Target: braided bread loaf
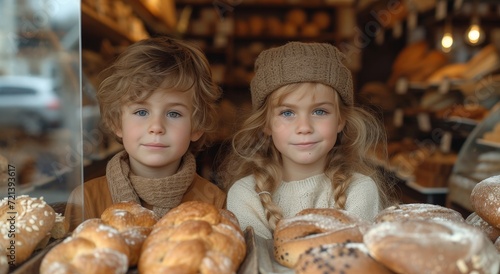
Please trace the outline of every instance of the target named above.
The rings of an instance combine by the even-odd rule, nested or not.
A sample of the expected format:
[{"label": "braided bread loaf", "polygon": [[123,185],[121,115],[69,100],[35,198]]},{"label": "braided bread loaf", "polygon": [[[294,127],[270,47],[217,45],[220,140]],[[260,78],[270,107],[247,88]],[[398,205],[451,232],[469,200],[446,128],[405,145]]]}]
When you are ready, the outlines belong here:
[{"label": "braided bread loaf", "polygon": [[2,221],[0,224],[0,230],[1,234],[0,241],[0,248],[6,250],[8,263],[11,265],[18,265],[27,260],[31,255],[41,241],[48,236],[55,222],[56,214],[52,207],[45,202],[43,197],[37,198],[33,198],[26,195],[22,195],[13,200],[5,198],[0,201],[0,217]]},{"label": "braided bread loaf", "polygon": [[246,254],[246,245],[237,220],[231,212],[223,209],[218,209],[210,204],[197,201],[188,201],[171,210],[156,223],[143,245],[138,267],[140,273],[204,273],[235,273]]},{"label": "braided bread loaf", "polygon": [[52,248],[44,257],[40,266],[40,274],[59,273],[76,273],[83,274],[100,273],[105,274],[110,273],[119,274],[124,273],[128,270],[129,254],[129,247],[118,231],[114,228],[103,223],[101,219],[96,218],[89,219],[80,224],[73,232],[71,236],[67,238],[61,243]]}]

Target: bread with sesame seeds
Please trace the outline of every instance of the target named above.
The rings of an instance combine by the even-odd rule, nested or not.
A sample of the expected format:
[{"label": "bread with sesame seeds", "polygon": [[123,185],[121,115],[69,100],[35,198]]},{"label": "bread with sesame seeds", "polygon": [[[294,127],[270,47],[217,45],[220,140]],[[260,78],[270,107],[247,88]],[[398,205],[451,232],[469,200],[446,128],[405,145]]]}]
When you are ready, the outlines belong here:
[{"label": "bread with sesame seeds", "polygon": [[0,223],[0,246],[4,247],[7,253],[6,255],[9,265],[19,265],[28,259],[41,241],[49,234],[55,222],[56,214],[52,207],[45,202],[43,197],[37,198],[26,195],[22,195],[15,197],[6,197],[0,201],[0,217],[2,221]]}]

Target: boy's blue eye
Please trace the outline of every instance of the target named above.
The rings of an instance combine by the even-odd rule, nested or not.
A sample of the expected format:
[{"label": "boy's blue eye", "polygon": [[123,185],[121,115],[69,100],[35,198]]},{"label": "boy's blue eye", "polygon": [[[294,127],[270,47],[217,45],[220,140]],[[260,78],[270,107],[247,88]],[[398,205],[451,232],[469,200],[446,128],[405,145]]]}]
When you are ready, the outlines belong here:
[{"label": "boy's blue eye", "polygon": [[139,110],[133,113],[137,115],[140,116],[145,116],[149,113],[145,110]]}]

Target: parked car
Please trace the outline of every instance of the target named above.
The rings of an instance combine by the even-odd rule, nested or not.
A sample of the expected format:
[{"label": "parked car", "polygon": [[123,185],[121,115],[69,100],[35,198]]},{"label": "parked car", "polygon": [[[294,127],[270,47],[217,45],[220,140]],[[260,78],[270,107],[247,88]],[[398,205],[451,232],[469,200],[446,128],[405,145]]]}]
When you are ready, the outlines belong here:
[{"label": "parked car", "polygon": [[63,117],[61,109],[61,98],[57,93],[52,79],[33,76],[0,76],[0,127],[9,126],[13,126],[21,128],[29,135],[39,135],[50,128],[61,126]]}]

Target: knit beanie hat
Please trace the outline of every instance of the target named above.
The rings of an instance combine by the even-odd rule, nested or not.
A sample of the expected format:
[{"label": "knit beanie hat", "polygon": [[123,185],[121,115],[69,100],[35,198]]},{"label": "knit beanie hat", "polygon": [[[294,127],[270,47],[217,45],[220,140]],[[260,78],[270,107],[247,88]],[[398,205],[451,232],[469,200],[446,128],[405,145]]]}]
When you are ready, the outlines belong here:
[{"label": "knit beanie hat", "polygon": [[283,86],[294,83],[311,82],[321,83],[329,86],[336,90],[345,104],[348,105],[353,105],[353,88],[351,72],[342,62],[345,58],[344,54],[332,45],[325,43],[316,43],[290,42],[282,46],[268,49],[261,52],[258,57],[255,63],[255,75],[250,84],[252,103],[254,110],[260,108],[264,102],[267,96],[277,89]]}]

